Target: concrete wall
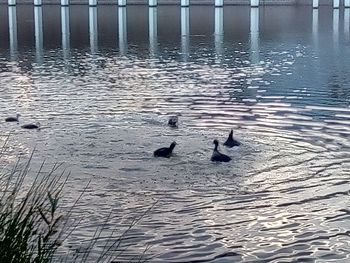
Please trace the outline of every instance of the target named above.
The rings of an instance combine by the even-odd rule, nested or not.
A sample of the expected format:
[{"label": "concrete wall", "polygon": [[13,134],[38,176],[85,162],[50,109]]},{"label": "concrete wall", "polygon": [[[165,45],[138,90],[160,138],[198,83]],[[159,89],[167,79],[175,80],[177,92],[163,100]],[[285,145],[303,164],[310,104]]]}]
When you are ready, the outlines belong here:
[{"label": "concrete wall", "polygon": [[[299,5],[312,5],[313,0],[296,0],[296,3]],[[331,5],[333,4],[333,0],[319,0],[319,4],[322,5]],[[344,0],[340,0],[340,6],[343,6],[344,4]]]},{"label": "concrete wall", "polygon": [[[312,0],[260,0],[261,5],[312,5]],[[224,5],[249,5],[250,0],[224,0]],[[215,0],[190,0],[190,5],[213,5]],[[159,5],[180,5],[180,0],[158,0]],[[127,4],[140,5],[147,5],[149,0],[127,0]],[[115,4],[119,0],[96,0],[101,4]],[[87,4],[89,0],[70,0],[70,4]],[[60,4],[60,0],[42,0],[44,4]],[[17,4],[32,4],[34,0],[17,0]],[[321,5],[332,5],[333,0],[319,0]],[[0,4],[6,4],[8,0],[0,0]],[[344,0],[340,0],[341,5],[343,5]]]},{"label": "concrete wall", "polygon": [[[261,5],[295,5],[298,0],[260,0]],[[224,5],[250,5],[250,0],[224,0]],[[213,5],[215,0],[190,0],[190,5]],[[158,4],[180,5],[180,0],[158,0]],[[127,0],[127,4],[141,4],[145,5],[148,4],[148,0]],[[115,4],[119,0],[96,0],[101,4]],[[70,0],[70,4],[87,4],[89,0]],[[60,0],[42,0],[44,4],[60,4]],[[17,0],[18,5],[23,3],[28,4],[33,3],[34,0]],[[7,0],[0,0],[0,3],[7,3]],[[308,1],[304,0],[302,1]]]}]

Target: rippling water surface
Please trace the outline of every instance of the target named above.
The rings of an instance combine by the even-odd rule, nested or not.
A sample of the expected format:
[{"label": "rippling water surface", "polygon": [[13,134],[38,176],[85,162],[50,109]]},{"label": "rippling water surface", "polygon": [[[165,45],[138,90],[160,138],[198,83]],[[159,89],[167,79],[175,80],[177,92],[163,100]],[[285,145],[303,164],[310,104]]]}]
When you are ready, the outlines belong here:
[{"label": "rippling water surface", "polygon": [[[48,163],[64,162],[72,174],[66,188],[65,200],[74,200],[91,179],[90,184],[75,211],[82,220],[70,239],[63,244],[66,251],[76,252],[112,212],[107,230],[116,227],[122,232],[130,223],[132,218],[141,214],[156,202],[155,206],[127,235],[122,247],[124,260],[141,255],[146,247],[154,262],[350,262],[350,204],[349,200],[350,152],[350,69],[349,10],[332,10],[329,6],[313,12],[310,7],[262,7],[259,12],[245,7],[227,7],[215,10],[211,7],[191,7],[189,11],[175,6],[161,6],[156,9],[132,6],[122,10],[112,6],[102,6],[97,9],[75,6],[70,7],[69,28],[70,34],[61,32],[61,9],[57,6],[46,6],[33,12],[32,6],[17,6],[17,24],[9,14],[14,11],[2,5],[0,13],[5,22],[0,24],[0,113],[2,117],[21,112],[21,123],[39,120],[43,127],[41,131],[20,130],[19,125],[2,122],[0,128],[2,136],[12,132],[9,160],[18,153],[27,156],[36,147],[36,162],[46,159]],[[224,142],[231,127],[242,144],[238,149],[220,149],[234,159],[226,164],[210,163],[214,137]],[[168,160],[152,158],[155,148],[169,145],[174,139],[178,143],[174,157]],[[172,129],[166,126],[168,115],[180,115],[179,129]],[[42,29],[34,17],[42,12]]]}]

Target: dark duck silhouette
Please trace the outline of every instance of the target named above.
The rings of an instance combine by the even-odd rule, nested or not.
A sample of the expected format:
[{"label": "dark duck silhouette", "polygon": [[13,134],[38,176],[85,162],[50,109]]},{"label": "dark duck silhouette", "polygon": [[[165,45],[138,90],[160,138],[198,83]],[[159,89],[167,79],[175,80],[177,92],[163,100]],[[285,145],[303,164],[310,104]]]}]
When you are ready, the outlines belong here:
[{"label": "dark duck silhouette", "polygon": [[215,145],[212,156],[211,157],[211,161],[216,162],[228,162],[232,160],[229,156],[226,155],[221,153],[218,151],[218,147],[219,143],[218,140],[215,139],[213,142]]},{"label": "dark duck silhouette", "polygon": [[168,125],[171,127],[176,128],[178,124],[178,117],[176,116],[171,116],[168,121]]},{"label": "dark duck silhouette", "polygon": [[176,143],[177,142],[172,142],[170,146],[171,147],[166,147],[158,149],[155,151],[154,152],[154,157],[162,157],[169,158],[172,154],[174,147],[175,149]]},{"label": "dark duck silhouette", "polygon": [[226,147],[231,148],[235,146],[240,146],[241,144],[241,143],[233,138],[233,130],[231,130],[231,132],[229,134],[228,138],[224,144]]},{"label": "dark duck silhouette", "polygon": [[19,122],[19,120],[20,114],[16,114],[16,116],[11,116],[6,118],[5,121],[6,122]]},{"label": "dark duck silhouette", "polygon": [[21,127],[25,129],[40,129],[40,123],[38,122],[34,124],[33,123],[29,124],[22,125]]}]

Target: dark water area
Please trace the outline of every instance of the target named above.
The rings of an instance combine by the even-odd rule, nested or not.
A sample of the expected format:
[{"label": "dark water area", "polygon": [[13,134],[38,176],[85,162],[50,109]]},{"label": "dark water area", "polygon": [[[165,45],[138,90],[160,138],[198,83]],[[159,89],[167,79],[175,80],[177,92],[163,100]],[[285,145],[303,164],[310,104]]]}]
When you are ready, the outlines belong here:
[{"label": "dark water area", "polygon": [[[102,6],[91,8],[84,6],[44,6],[40,9],[30,6],[0,7],[0,114],[3,118],[20,113],[21,124],[39,121],[44,128],[39,131],[26,131],[16,124],[0,122],[1,142],[11,132],[10,147],[6,162],[12,164],[20,153],[25,159],[36,146],[34,166],[44,159],[49,163],[62,162],[72,173],[65,189],[64,200],[71,203],[83,190],[85,185],[91,181],[74,215],[82,221],[70,238],[64,242],[61,252],[76,253],[112,213],[104,230],[105,237],[115,227],[122,232],[136,215],[140,215],[157,201],[155,207],[127,234],[122,246],[122,261],[141,255],[146,247],[154,262],[350,262],[350,252],[350,159],[350,9],[333,10],[330,6],[314,10],[310,7],[263,7],[256,9],[240,6],[216,8],[209,6],[194,6],[186,9],[175,6],[161,6],[157,8]],[[224,142],[231,128],[242,145],[230,150],[220,144],[220,149],[234,160],[224,165],[210,162],[214,139]],[[174,139],[177,143],[172,159],[157,159],[152,156],[154,149],[169,145]],[[179,115],[179,128],[173,129],[166,126],[169,115]],[[104,241],[114,242],[104,237],[91,255],[91,263],[102,248]]]}]

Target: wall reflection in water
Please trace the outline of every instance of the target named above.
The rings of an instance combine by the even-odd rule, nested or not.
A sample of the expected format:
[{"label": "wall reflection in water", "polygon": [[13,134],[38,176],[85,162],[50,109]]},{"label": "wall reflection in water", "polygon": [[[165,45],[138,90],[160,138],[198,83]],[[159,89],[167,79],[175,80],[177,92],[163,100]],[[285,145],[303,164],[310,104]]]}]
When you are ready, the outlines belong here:
[{"label": "wall reflection in water", "polygon": [[37,64],[41,65],[43,61],[43,20],[42,15],[43,17],[42,11],[42,7],[40,6],[35,6],[34,9],[34,14],[35,34],[35,38],[36,56],[36,60]]},{"label": "wall reflection in water", "polygon": [[[247,43],[247,49],[252,63],[259,63],[259,53],[265,40],[282,39],[289,35],[291,40],[297,26],[306,29],[298,33],[308,35],[311,29],[313,45],[318,45],[318,40],[322,34],[337,45],[341,36],[350,41],[350,9],[330,9],[323,13],[321,21],[320,16],[323,9],[298,10],[285,7],[269,9],[229,6],[223,8],[210,6],[196,6],[177,8],[165,6],[155,7],[141,7],[137,6],[119,7],[101,6],[97,7],[77,6],[62,7],[56,6],[35,7],[29,6],[14,6],[0,11],[0,15],[9,23],[0,23],[0,48],[8,49],[12,60],[16,58],[16,53],[23,47],[34,46],[36,50],[36,62],[41,63],[43,48],[62,48],[64,58],[70,57],[71,48],[88,49],[94,54],[102,48],[114,48],[118,46],[121,55],[126,55],[132,46],[144,53],[155,57],[165,45],[169,49],[176,50],[183,61],[187,61],[190,56],[191,45],[196,46],[200,43],[208,42],[209,51],[219,58],[226,54],[224,47],[228,48],[235,43]],[[324,21],[331,21],[332,33],[328,34],[330,29],[319,24]],[[295,23],[295,15],[301,11],[301,18]],[[263,24],[259,24],[259,20],[263,20]],[[267,15],[261,16],[260,11]],[[223,16],[226,11],[229,16]],[[102,17],[98,17],[98,10]],[[225,45],[226,41],[231,45]],[[148,51],[143,50],[146,46]]]},{"label": "wall reflection in water", "polygon": [[126,55],[127,51],[127,20],[126,7],[119,7],[118,10],[118,31],[119,47],[119,51],[121,55]]},{"label": "wall reflection in water", "polygon": [[344,30],[345,40],[348,41],[350,40],[349,36],[350,24],[350,9],[348,8],[347,7],[344,11]]},{"label": "wall reflection in water", "polygon": [[8,12],[9,30],[9,36],[10,48],[10,52],[11,60],[14,61],[17,59],[18,44],[17,31],[17,13],[16,6],[9,6],[8,8]]},{"label": "wall reflection in water", "polygon": [[62,43],[62,47],[63,55],[65,60],[69,58],[70,48],[70,32],[69,9],[70,11],[69,7],[61,7],[61,29]]},{"label": "wall reflection in water", "polygon": [[259,53],[259,8],[251,8],[250,11],[250,46],[251,58],[251,62],[255,64],[260,62]]},{"label": "wall reflection in water", "polygon": [[318,39],[319,15],[319,10],[317,9],[313,9],[312,14],[312,36],[314,44],[317,49],[318,46]]},{"label": "wall reflection in water", "polygon": [[335,48],[337,45],[338,47],[339,39],[339,9],[334,9],[333,12],[333,38]]},{"label": "wall reflection in water", "polygon": [[97,7],[89,7],[89,33],[90,45],[90,49],[92,54],[96,53],[98,49],[98,38],[97,19]]},{"label": "wall reflection in water", "polygon": [[183,61],[187,61],[188,59],[190,50],[189,49],[190,41],[189,36],[190,38],[190,31],[189,12],[189,7],[182,7],[181,10],[181,52]]},{"label": "wall reflection in water", "polygon": [[157,18],[157,7],[149,7],[149,11],[148,9],[149,15],[148,21],[149,23],[149,44],[150,54],[151,56],[155,56],[157,52],[157,41],[158,36],[157,35],[158,31]]},{"label": "wall reflection in water", "polygon": [[216,7],[215,10],[214,34],[215,48],[216,56],[221,58],[223,55],[223,51],[224,31],[224,25],[223,8],[221,7]]}]

